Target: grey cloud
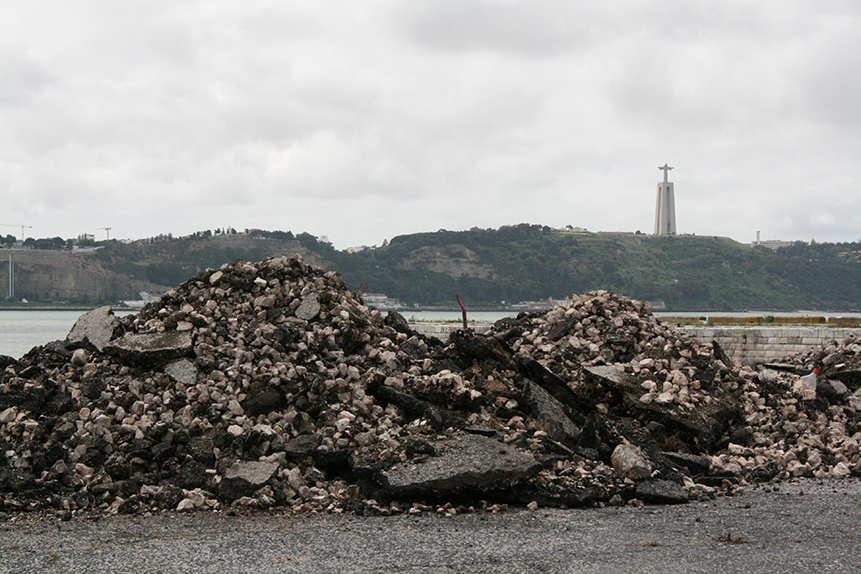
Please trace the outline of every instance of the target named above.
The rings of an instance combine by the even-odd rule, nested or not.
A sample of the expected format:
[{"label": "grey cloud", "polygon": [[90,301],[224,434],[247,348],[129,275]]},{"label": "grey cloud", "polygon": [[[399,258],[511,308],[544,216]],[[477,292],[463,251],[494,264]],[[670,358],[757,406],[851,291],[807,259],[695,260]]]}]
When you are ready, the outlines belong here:
[{"label": "grey cloud", "polygon": [[499,2],[443,0],[430,3],[409,3],[401,9],[401,17],[406,32],[410,38],[422,45],[447,51],[488,50],[534,57],[550,56],[584,43],[589,37],[590,22],[588,17],[589,9],[583,9],[583,4],[575,8],[573,3],[545,1],[521,2]]},{"label": "grey cloud", "polygon": [[[650,230],[658,164],[675,165],[679,229],[751,240],[757,228],[770,237],[855,238],[857,204],[846,201],[858,189],[859,10],[854,3],[625,1],[603,3],[535,1],[346,2],[224,3],[161,0],[146,3],[80,2],[9,3],[0,8],[0,68],[8,81],[0,89],[0,200],[9,216],[56,229],[43,234],[72,236],[105,224],[130,237],[219,226],[285,228],[329,235],[340,248],[415,231],[497,226],[525,221],[599,229]],[[811,186],[817,186],[815,205],[807,198]]]},{"label": "grey cloud", "polygon": [[51,75],[27,54],[17,50],[0,48],[0,76],[3,80],[0,90],[0,106],[19,106],[29,103],[44,89],[52,83]]},{"label": "grey cloud", "polygon": [[803,83],[803,93],[807,103],[813,108],[815,117],[828,122],[840,128],[848,128],[856,133],[861,125],[861,50],[861,36],[857,33],[861,23],[861,13],[840,19],[828,19],[819,23],[817,32],[810,40],[811,53],[808,59],[798,63],[801,68],[800,79]]}]

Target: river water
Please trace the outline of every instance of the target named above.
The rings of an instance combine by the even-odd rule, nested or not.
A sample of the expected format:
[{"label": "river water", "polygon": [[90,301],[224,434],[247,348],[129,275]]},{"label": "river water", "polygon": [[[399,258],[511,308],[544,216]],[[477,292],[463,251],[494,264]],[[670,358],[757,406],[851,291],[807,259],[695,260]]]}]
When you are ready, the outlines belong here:
[{"label": "river water", "polygon": [[[51,341],[65,338],[82,312],[61,310],[43,311],[23,311],[1,309],[0,314],[0,354],[19,359],[36,345],[43,345]],[[693,317],[718,317],[722,316],[743,317],[754,317],[768,315],[779,317],[821,316],[830,317],[861,317],[861,313],[811,312],[794,313],[736,312],[681,312],[655,313],[656,316]],[[463,318],[460,311],[404,311],[400,313],[410,322],[458,322]],[[484,323],[493,322],[504,317],[516,316],[519,311],[481,311],[468,313],[469,322]],[[126,312],[116,312],[120,316],[130,313]]]},{"label": "river water", "polygon": [[[9,310],[0,310],[0,355],[6,355],[18,359],[28,352],[33,346],[43,345],[51,341],[65,338],[77,320],[84,313],[80,311],[57,310],[45,311],[31,311]],[[119,316],[129,315],[129,311],[115,313]]]}]

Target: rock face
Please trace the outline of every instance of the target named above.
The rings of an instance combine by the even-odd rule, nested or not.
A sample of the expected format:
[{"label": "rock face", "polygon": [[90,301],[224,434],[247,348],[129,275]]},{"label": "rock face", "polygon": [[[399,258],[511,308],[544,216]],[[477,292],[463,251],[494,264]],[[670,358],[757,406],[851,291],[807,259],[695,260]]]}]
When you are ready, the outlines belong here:
[{"label": "rock face", "polygon": [[90,303],[96,301],[108,301],[134,297],[140,290],[160,292],[168,288],[161,285],[132,279],[129,275],[118,272],[108,268],[96,253],[78,253],[34,249],[18,251],[15,255],[15,293],[32,301],[45,297],[55,300],[67,300],[77,303]]},{"label": "rock face", "polygon": [[[454,499],[467,508],[483,502],[579,506],[634,499],[658,504],[708,497],[746,483],[803,476],[838,477],[861,473],[861,342],[847,339],[758,370],[731,364],[717,346],[680,334],[652,317],[648,305],[601,291],[575,296],[548,312],[501,320],[484,336],[465,329],[451,334],[448,344],[414,333],[401,317],[367,309],[339,276],[307,265],[300,258],[273,258],[258,263],[238,262],[198,274],[113,329],[110,315],[102,310],[87,319],[69,340],[37,347],[20,360],[1,358],[0,384],[0,512],[46,507],[75,511],[140,512],[149,509],[217,509],[229,505],[372,513],[419,512],[435,503],[448,512]],[[822,371],[813,397],[805,396],[797,382],[816,366]],[[637,464],[624,467],[626,448]]]}]

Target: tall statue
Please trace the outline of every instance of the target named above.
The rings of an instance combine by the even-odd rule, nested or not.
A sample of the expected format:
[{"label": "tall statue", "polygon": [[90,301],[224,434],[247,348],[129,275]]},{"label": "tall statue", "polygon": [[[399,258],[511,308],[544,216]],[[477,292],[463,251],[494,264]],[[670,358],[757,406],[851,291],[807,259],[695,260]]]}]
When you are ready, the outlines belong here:
[{"label": "tall statue", "polygon": [[677,233],[675,215],[674,188],[673,183],[668,181],[668,171],[674,169],[666,164],[658,169],[664,171],[664,178],[663,183],[658,183],[658,188],[655,219],[655,235],[674,235]]}]

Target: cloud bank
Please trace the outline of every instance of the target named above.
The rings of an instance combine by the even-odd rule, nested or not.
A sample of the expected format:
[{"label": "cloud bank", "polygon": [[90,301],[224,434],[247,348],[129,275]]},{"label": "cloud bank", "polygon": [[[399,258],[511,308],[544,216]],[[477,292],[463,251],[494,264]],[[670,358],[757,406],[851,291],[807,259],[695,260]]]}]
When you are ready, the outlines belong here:
[{"label": "cloud bank", "polygon": [[377,243],[402,233],[532,223],[610,231],[652,231],[658,167],[668,161],[676,190],[678,232],[753,240],[758,229],[765,238],[841,241],[861,239],[859,152],[861,141],[861,6],[848,2],[763,1],[759,2],[616,1],[601,3],[499,0],[270,2],[136,1],[38,1],[0,5],[0,224],[31,224],[33,237],[71,237],[111,226],[111,236],[135,238],[224,227],[282,229],[328,236],[338,247]]}]

